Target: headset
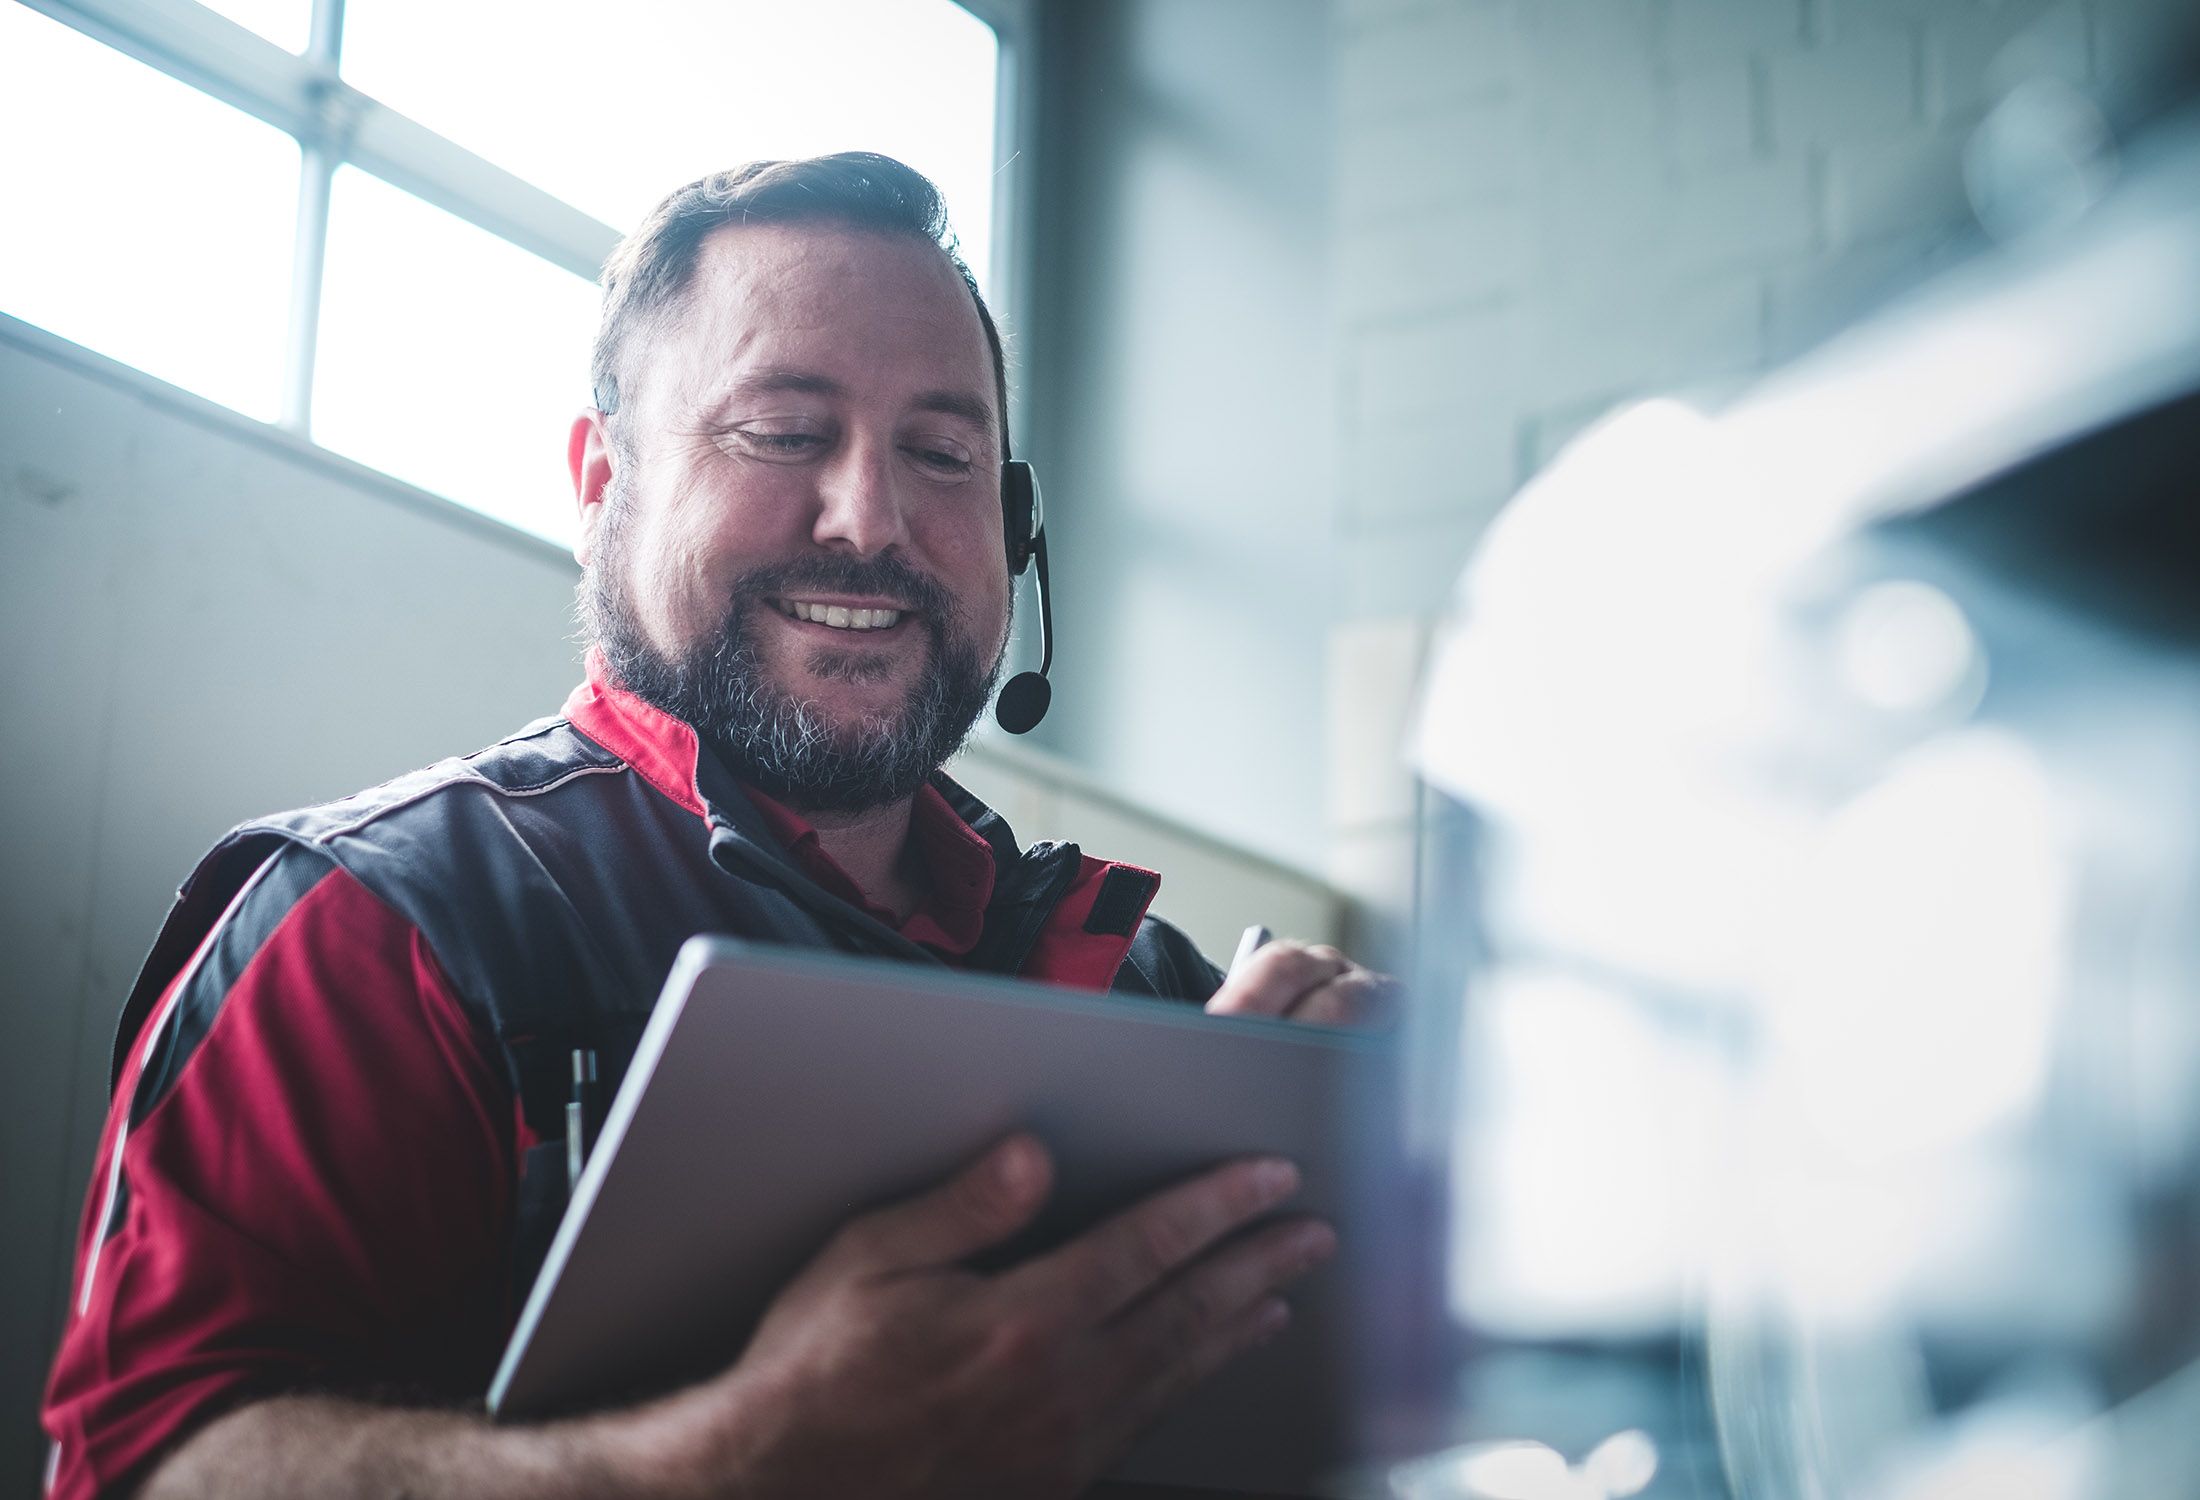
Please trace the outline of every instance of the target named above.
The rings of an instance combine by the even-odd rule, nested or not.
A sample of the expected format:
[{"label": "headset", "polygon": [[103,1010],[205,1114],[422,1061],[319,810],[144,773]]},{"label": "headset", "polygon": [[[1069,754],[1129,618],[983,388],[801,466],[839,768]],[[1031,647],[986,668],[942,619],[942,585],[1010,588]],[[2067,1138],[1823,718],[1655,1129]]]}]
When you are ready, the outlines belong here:
[{"label": "headset", "polygon": [[1039,724],[1051,702],[1051,686],[1047,679],[1052,660],[1052,634],[1043,500],[1033,466],[1028,462],[1010,459],[1002,463],[1001,498],[1006,559],[1011,580],[1020,577],[1035,563],[1042,660],[1038,671],[1018,673],[1003,686],[996,702],[996,719],[1003,729],[1013,734],[1024,734]]}]

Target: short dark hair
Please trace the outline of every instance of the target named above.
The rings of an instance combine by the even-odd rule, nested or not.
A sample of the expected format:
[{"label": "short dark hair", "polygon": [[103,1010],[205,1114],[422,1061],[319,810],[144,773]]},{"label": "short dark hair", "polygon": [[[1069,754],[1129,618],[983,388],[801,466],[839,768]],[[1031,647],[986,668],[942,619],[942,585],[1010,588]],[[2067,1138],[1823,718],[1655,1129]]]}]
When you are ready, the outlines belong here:
[{"label": "short dark hair", "polygon": [[1008,455],[1006,373],[1002,339],[975,279],[958,250],[941,194],[927,177],[897,160],[877,153],[849,152],[797,160],[762,160],[712,174],[675,190],[608,256],[602,271],[603,305],[590,363],[594,405],[607,415],[618,411],[622,365],[636,336],[683,297],[692,282],[703,241],[723,226],[751,223],[821,223],[924,240],[942,251],[968,290],[986,337],[995,379],[1003,458]]}]

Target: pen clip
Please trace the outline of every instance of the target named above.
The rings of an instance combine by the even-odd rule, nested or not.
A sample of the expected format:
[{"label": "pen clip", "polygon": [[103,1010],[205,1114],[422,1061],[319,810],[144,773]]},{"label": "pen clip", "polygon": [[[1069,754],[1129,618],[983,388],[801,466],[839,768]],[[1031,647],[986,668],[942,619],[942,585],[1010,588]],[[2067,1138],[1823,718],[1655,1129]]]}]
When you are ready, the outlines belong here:
[{"label": "pen clip", "polygon": [[569,1199],[575,1190],[594,1142],[593,1138],[597,1125],[596,1097],[598,1090],[598,1056],[593,1049],[575,1048],[572,1054],[573,1085],[571,1097],[566,1107],[566,1159]]}]

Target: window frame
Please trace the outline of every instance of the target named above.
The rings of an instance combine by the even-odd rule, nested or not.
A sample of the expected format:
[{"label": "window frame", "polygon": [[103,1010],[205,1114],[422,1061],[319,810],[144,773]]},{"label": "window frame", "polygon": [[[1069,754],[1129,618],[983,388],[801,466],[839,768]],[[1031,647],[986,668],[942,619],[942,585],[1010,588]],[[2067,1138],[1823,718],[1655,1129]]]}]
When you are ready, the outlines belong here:
[{"label": "window frame", "polygon": [[[337,167],[348,163],[592,283],[621,232],[350,86],[339,72],[345,0],[312,0],[309,42],[302,54],[290,51],[193,0],[15,0],[77,31],[295,137],[300,147],[300,175],[294,231],[292,285],[277,427],[309,442],[331,185]],[[1026,79],[1035,0],[955,0],[997,35],[995,152],[1006,163],[996,176],[991,251],[995,299],[1011,326],[1026,327],[1029,279],[1018,257],[1034,238],[1026,232],[1036,131]],[[1011,390],[1021,396],[1019,373],[1011,368]]]}]

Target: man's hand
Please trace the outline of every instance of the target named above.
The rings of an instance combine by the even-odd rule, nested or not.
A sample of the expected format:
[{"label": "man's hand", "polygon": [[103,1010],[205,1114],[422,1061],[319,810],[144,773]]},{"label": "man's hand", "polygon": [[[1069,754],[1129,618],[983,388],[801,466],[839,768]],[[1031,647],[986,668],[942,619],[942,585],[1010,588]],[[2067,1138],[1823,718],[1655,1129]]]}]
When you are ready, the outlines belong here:
[{"label": "man's hand", "polygon": [[774,1303],[741,1359],[724,1374],[653,1409],[661,1436],[707,1492],[729,1483],[744,1496],[847,1494],[882,1496],[1073,1494],[1105,1471],[1174,1397],[1283,1328],[1289,1312],[1278,1291],[1332,1254],[1335,1236],[1325,1224],[1301,1218],[1240,1233],[1296,1190],[1296,1170],[1279,1159],[1240,1160],[1155,1195],[1053,1252],[994,1275],[971,1272],[961,1263],[1027,1225],[1048,1193],[1052,1165],[1035,1139],[1015,1135],[940,1188],[849,1223]]},{"label": "man's hand", "polygon": [[1334,947],[1278,939],[1259,948],[1230,974],[1205,1007],[1210,1014],[1262,1016],[1333,1025],[1380,1024],[1394,1018],[1398,987],[1391,977],[1358,966]]},{"label": "man's hand", "polygon": [[1028,1224],[1048,1193],[1052,1165],[1036,1140],[1019,1134],[937,1189],[849,1223],[773,1304],[744,1354],[721,1375],[643,1406],[540,1424],[489,1426],[477,1414],[379,1407],[335,1397],[275,1396],[211,1421],[159,1466],[146,1498],[267,1496],[569,1497],[800,1497],[1057,1496],[1076,1493],[1105,1471],[1174,1397],[1286,1325],[1280,1290],[1333,1253],[1333,1231],[1306,1217],[1247,1228],[1296,1190],[1295,1169],[1278,1159],[1236,1161],[1154,1195],[1057,1250],[997,1274],[978,1274],[961,1263]]}]

